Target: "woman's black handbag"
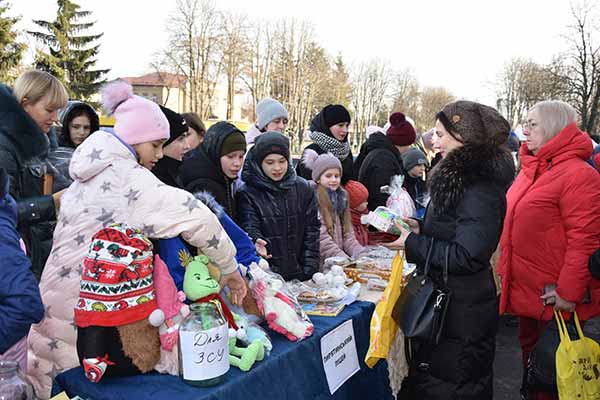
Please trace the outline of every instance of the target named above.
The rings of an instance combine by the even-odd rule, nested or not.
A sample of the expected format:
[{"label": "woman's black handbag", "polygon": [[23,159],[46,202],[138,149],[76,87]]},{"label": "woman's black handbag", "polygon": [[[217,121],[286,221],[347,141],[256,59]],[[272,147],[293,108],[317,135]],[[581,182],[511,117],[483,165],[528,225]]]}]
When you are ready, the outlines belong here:
[{"label": "woman's black handbag", "polygon": [[446,248],[445,263],[443,271],[443,286],[436,283],[429,275],[434,239],[432,238],[428,250],[423,275],[415,271],[402,291],[393,309],[392,316],[401,329],[406,338],[426,340],[431,344],[437,344],[443,328],[446,314],[451,296],[451,293],[447,286],[448,276],[449,248]]}]

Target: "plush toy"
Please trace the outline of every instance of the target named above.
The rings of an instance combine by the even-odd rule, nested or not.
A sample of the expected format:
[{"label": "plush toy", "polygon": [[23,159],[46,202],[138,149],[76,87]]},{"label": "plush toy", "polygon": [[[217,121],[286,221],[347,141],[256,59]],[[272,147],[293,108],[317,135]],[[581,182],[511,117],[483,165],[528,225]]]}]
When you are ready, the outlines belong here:
[{"label": "plush toy", "polygon": [[159,326],[159,332],[161,345],[164,350],[172,351],[178,340],[179,325],[182,321],[189,313],[189,306],[183,303],[186,297],[184,292],[180,291],[178,292],[173,279],[170,274],[167,266],[157,254],[154,261],[154,282],[158,307],[162,310],[165,316],[165,320],[163,324]]},{"label": "plush toy", "polygon": [[80,294],[74,313],[74,320],[78,327],[77,346],[78,356],[88,379],[93,382],[99,382],[103,376],[117,376],[134,375],[151,371],[160,359],[160,344],[158,327],[164,322],[164,314],[157,306],[154,289],[152,244],[140,231],[121,224],[117,224],[103,229],[95,234],[85,259],[81,279]]},{"label": "plush toy", "polygon": [[228,323],[230,328],[237,330],[238,328],[231,312],[219,294],[221,290],[219,283],[211,277],[208,267],[208,259],[204,254],[193,258],[191,262],[187,264],[183,284],[183,290],[186,296],[190,301],[195,303],[210,302],[214,303]]},{"label": "plush toy", "polygon": [[257,339],[244,348],[236,346],[237,340],[237,332],[233,329],[229,329],[229,349],[230,357],[229,355],[230,364],[240,369],[241,371],[248,372],[252,367],[256,361],[263,361],[265,353],[263,344],[261,340]]},{"label": "plush toy", "polygon": [[[183,284],[183,288],[186,295],[189,300],[195,303],[202,302],[213,302],[221,312],[229,324],[229,340],[230,364],[239,368],[243,371],[249,371],[256,361],[261,361],[264,357],[266,348],[270,351],[272,347],[271,343],[266,334],[262,336],[253,328],[249,330],[241,328],[237,325],[244,320],[239,316],[235,317],[219,294],[221,289],[219,283],[211,277],[208,267],[208,258],[203,255],[195,257],[186,267]],[[247,347],[240,347],[236,346],[238,337],[246,339],[239,342],[247,344]],[[254,339],[248,343],[248,334],[249,331]],[[245,327],[250,327],[251,323],[243,322]],[[263,344],[268,341],[268,345]]]},{"label": "plush toy", "polygon": [[259,308],[265,317],[270,328],[276,332],[281,333],[291,341],[301,340],[313,334],[314,327],[291,293],[289,295],[289,290],[284,290],[285,286],[285,282],[281,276],[271,272],[265,271],[257,267],[251,267],[249,273],[252,278],[250,286]]},{"label": "plush toy", "polygon": [[250,320],[247,316],[244,316],[233,313],[238,329],[235,333],[238,340],[242,343],[247,346],[256,340],[260,340],[263,345],[264,351],[266,355],[270,354],[272,347],[272,343],[267,333],[264,329],[254,322]]}]

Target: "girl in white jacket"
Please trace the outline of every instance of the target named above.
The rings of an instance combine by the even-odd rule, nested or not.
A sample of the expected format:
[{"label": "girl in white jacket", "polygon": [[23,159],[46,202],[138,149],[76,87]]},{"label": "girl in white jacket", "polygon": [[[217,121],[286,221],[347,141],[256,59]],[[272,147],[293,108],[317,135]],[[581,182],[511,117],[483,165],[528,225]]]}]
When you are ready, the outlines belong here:
[{"label": "girl in white jacket", "polygon": [[[215,216],[207,207],[187,192],[161,183],[150,170],[162,156],[162,145],[169,136],[169,124],[157,104],[133,94],[132,86],[122,81],[116,81],[107,85],[102,92],[103,105],[107,114],[114,114],[116,121],[113,132],[98,131],[91,135],[74,153],[69,169],[74,182],[63,196],[51,253],[40,282],[40,290],[45,308],[45,319],[33,326],[29,335],[29,374],[39,398],[49,398],[53,376],[65,370],[78,366],[76,347],[76,327],[73,321],[74,308],[79,292],[82,263],[93,233],[113,223],[124,223],[142,230],[149,238],[172,238],[180,235],[210,258],[212,263],[220,269],[223,277],[220,284],[230,286],[234,302],[243,299],[247,288],[237,270],[234,247]],[[158,364],[157,369],[161,371],[173,370],[173,366]],[[174,362],[172,358],[163,357],[161,363]]]}]

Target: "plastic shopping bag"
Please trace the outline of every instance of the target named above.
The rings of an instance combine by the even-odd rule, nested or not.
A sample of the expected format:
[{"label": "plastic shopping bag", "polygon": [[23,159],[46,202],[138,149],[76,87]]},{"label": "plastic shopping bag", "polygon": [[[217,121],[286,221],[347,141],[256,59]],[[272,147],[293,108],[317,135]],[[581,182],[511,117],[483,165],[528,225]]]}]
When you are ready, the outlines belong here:
[{"label": "plastic shopping bag", "polygon": [[414,216],[416,211],[414,202],[407,191],[403,188],[404,176],[402,175],[394,175],[392,178],[389,186],[381,188],[381,192],[390,194],[386,202],[386,207],[392,211],[397,216],[403,218],[409,218]]},{"label": "plastic shopping bag", "polygon": [[574,313],[575,323],[579,337],[579,340],[572,340],[569,336],[565,322],[561,314],[555,311],[555,317],[559,326],[560,343],[556,353],[556,363],[557,383],[560,400],[585,400],[600,399],[600,345],[592,339],[584,336],[576,313]]},{"label": "plastic shopping bag", "polygon": [[390,348],[394,341],[398,328],[398,326],[392,317],[392,313],[394,306],[400,295],[403,277],[404,255],[404,251],[398,251],[392,263],[392,270],[389,282],[379,302],[376,307],[371,320],[370,329],[370,343],[368,351],[365,358],[365,362],[368,367],[373,368],[380,359],[387,359]]}]

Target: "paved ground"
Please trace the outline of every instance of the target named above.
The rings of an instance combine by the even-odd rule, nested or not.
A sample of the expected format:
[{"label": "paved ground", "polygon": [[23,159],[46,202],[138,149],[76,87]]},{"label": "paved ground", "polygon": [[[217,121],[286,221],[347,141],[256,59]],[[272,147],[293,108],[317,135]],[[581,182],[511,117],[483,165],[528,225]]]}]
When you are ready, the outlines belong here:
[{"label": "paved ground", "polygon": [[[494,400],[518,400],[522,374],[520,348],[517,334],[518,330],[516,323],[512,323],[508,317],[502,317],[496,342],[497,344],[495,364]],[[584,329],[585,333],[597,339],[600,338],[600,317],[587,323]]]}]

